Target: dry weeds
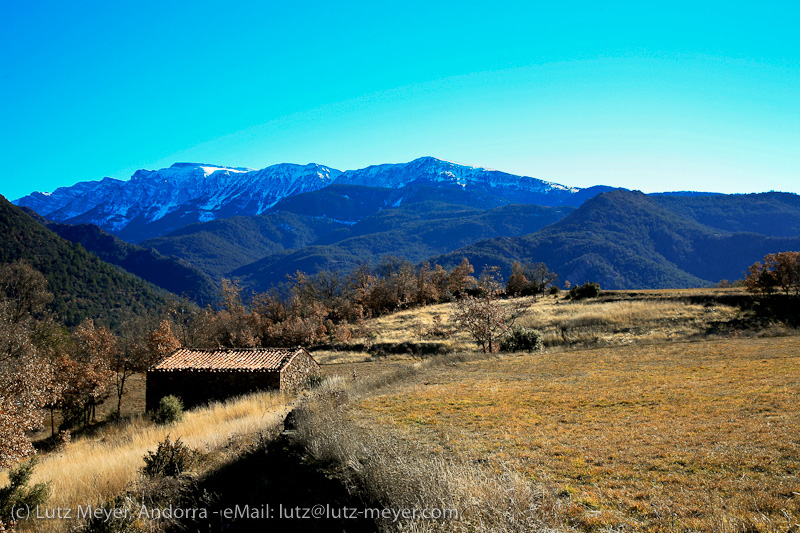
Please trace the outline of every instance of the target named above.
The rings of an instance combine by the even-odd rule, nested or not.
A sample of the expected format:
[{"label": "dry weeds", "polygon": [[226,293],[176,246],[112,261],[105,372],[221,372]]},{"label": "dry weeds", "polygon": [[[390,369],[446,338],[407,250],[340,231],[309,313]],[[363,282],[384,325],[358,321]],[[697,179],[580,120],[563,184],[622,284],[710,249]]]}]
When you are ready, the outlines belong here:
[{"label": "dry weeds", "polygon": [[382,389],[398,380],[416,375],[425,368],[418,364],[397,369],[388,376],[361,383],[354,387],[338,377],[328,379],[317,391],[317,397],[298,409],[298,432],[296,437],[316,460],[337,465],[339,474],[350,482],[371,505],[377,504],[396,509],[455,511],[459,516],[434,519],[410,518],[380,524],[386,531],[448,531],[522,532],[560,530],[549,525],[558,522],[554,515],[559,502],[529,482],[507,462],[495,462],[490,465],[476,463],[466,456],[450,454],[444,455],[432,450],[424,443],[417,443],[405,433],[391,426],[376,427],[369,423],[361,425],[343,405],[347,398],[374,389]]}]

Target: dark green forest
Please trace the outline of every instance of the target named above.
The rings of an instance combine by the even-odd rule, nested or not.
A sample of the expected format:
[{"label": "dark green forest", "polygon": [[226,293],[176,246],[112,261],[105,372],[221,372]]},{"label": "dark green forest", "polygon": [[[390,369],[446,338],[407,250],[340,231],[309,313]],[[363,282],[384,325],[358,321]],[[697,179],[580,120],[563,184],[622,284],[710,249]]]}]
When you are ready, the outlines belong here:
[{"label": "dark green forest", "polygon": [[95,255],[88,252],[79,244],[74,244],[64,240],[5,199],[0,196],[0,263],[9,263],[19,260],[27,261],[34,268],[43,274],[54,297],[51,306],[59,321],[70,327],[77,326],[85,317],[97,319],[113,328],[119,325],[126,316],[140,314],[163,305],[166,300],[166,293],[140,279],[102,261]]}]

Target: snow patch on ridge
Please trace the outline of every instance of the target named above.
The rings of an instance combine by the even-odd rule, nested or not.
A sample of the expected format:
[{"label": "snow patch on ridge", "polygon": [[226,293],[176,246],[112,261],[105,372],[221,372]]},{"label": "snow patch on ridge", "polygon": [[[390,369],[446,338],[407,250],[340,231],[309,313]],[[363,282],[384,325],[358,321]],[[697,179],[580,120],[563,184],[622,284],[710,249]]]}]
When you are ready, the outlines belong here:
[{"label": "snow patch on ridge", "polygon": [[214,173],[218,171],[224,171],[232,173],[237,173],[244,174],[250,171],[243,169],[226,167],[204,166],[201,165],[200,168],[204,171],[205,177],[207,177]]}]

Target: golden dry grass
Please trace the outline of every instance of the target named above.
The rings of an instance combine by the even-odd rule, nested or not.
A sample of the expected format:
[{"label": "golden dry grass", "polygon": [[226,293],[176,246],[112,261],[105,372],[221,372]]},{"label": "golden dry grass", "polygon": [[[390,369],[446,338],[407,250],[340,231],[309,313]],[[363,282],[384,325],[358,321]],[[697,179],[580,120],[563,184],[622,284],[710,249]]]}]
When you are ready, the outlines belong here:
[{"label": "golden dry grass", "polygon": [[443,367],[414,375],[407,384],[362,400],[355,413],[361,424],[397,429],[435,452],[515,469],[533,483],[542,484],[561,499],[563,516],[568,523],[585,530],[612,528],[642,531],[786,531],[800,521],[800,410],[800,339],[794,337],[606,348],[505,358]]},{"label": "golden dry grass", "polygon": [[323,365],[329,365],[353,363],[361,363],[369,360],[370,354],[363,352],[324,350],[315,350],[313,356],[317,362]]},{"label": "golden dry grass", "polygon": [[545,345],[550,346],[582,344],[614,345],[647,342],[651,343],[685,339],[694,336],[704,334],[711,324],[729,321],[742,313],[739,309],[725,305],[708,306],[692,304],[682,300],[651,298],[640,300],[563,302],[559,300],[544,299],[536,303],[519,322],[523,326],[539,329],[543,332]]},{"label": "golden dry grass", "polygon": [[[129,488],[139,478],[144,456],[168,436],[173,440],[180,438],[185,444],[206,454],[205,469],[213,469],[236,455],[236,445],[240,439],[256,436],[278,425],[288,413],[290,399],[279,393],[265,392],[213,404],[206,408],[187,411],[181,421],[166,425],[156,425],[140,419],[107,428],[97,437],[77,437],[62,450],[42,455],[35,471],[33,482],[49,482],[51,487],[51,495],[47,503],[48,508],[76,509],[80,505],[99,505]],[[65,526],[61,522],[51,521],[22,525],[37,530],[58,529]],[[225,454],[228,447],[232,448],[230,458]]]},{"label": "golden dry grass", "polygon": [[[518,321],[520,325],[542,330],[546,347],[594,346],[679,341],[706,335],[714,325],[727,322],[744,314],[740,309],[726,305],[703,305],[690,303],[690,298],[714,297],[744,294],[741,289],[679,289],[675,290],[606,291],[604,298],[579,301],[566,300],[562,297],[522,298],[529,306]],[[451,351],[474,350],[475,344],[468,334],[453,327],[448,320],[452,305],[445,303],[400,312],[376,318],[369,323],[377,335],[375,343],[393,343],[425,341],[443,343]],[[440,339],[429,335],[436,314],[441,317],[446,328],[450,330],[451,336],[446,339]],[[508,306],[516,305],[521,299],[500,300],[501,305]],[[424,335],[419,335],[420,326]],[[357,357],[367,355],[359,353]]]}]

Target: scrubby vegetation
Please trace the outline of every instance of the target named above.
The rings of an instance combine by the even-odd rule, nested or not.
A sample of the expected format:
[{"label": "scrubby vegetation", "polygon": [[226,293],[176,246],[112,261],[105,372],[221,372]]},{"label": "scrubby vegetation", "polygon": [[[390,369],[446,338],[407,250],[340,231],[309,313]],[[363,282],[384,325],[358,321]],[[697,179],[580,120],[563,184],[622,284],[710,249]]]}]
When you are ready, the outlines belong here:
[{"label": "scrubby vegetation", "polygon": [[504,338],[501,344],[500,349],[505,352],[540,351],[543,349],[543,337],[540,331],[520,326],[515,326],[510,331],[506,338]]},{"label": "scrubby vegetation", "polygon": [[146,475],[152,478],[163,477],[178,477],[191,469],[197,461],[197,452],[187,446],[178,438],[171,442],[168,435],[163,441],[159,442],[156,450],[148,452],[144,459],[144,466],[141,471]]},{"label": "scrubby vegetation", "polygon": [[160,399],[158,408],[153,414],[153,419],[156,423],[163,424],[167,424],[177,422],[182,419],[184,406],[180,398],[173,395],[168,395]]},{"label": "scrubby vegetation", "polygon": [[601,293],[600,285],[598,283],[588,282],[581,285],[572,287],[569,292],[569,297],[575,300],[579,300],[589,298],[597,298]]},{"label": "scrubby vegetation", "polygon": [[20,464],[10,470],[8,474],[8,485],[0,489],[0,527],[3,523],[10,524],[15,522],[17,517],[13,516],[12,511],[19,508],[34,508],[45,503],[48,497],[50,489],[48,483],[37,483],[30,486],[31,480],[36,463],[35,459]]}]

